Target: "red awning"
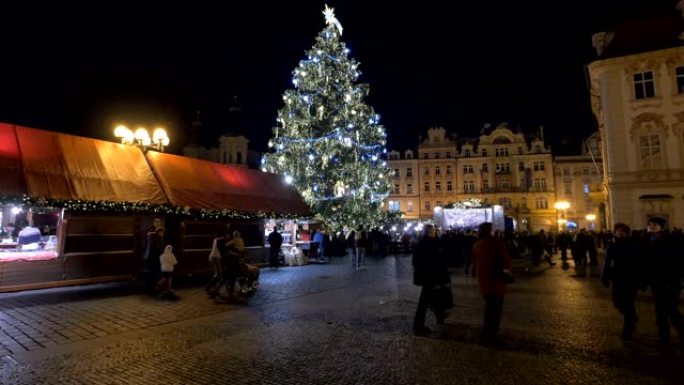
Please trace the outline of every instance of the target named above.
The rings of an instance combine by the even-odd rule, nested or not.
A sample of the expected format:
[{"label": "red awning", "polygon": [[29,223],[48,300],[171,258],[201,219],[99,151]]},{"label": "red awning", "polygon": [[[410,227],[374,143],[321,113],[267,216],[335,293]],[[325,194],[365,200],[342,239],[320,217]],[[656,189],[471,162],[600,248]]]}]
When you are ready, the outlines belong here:
[{"label": "red awning", "polygon": [[111,142],[16,126],[16,131],[28,193],[32,196],[66,200],[78,199],[95,201],[138,202],[164,205],[167,201],[142,152],[137,148]]},{"label": "red awning", "polygon": [[15,127],[12,125],[0,123],[0,196],[20,196],[27,193],[26,185],[22,169],[21,158],[21,154],[16,135]]},{"label": "red awning", "polygon": [[184,207],[214,210],[229,209],[249,211],[259,211],[306,216],[310,216],[310,210],[293,187],[285,183],[279,176],[245,168],[151,151],[147,153],[147,157],[171,204]]}]

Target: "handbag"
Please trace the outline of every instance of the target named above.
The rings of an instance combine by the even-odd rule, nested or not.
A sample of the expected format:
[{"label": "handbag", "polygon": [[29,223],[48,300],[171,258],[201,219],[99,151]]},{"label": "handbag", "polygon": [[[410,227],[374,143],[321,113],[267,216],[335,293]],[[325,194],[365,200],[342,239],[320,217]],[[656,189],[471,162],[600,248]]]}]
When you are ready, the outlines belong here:
[{"label": "handbag", "polygon": [[435,288],[433,292],[433,296],[432,300],[431,309],[437,311],[445,311],[450,309],[454,307],[454,303],[452,291],[450,286],[440,286]]}]

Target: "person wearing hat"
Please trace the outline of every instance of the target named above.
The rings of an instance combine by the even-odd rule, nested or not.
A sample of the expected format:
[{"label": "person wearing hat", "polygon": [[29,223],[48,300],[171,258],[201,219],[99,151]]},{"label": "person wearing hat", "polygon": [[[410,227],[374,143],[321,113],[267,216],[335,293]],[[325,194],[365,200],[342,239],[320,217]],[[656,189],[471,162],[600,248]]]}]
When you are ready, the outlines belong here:
[{"label": "person wearing hat", "polygon": [[675,250],[671,239],[666,230],[668,225],[663,217],[653,217],[648,220],[644,254],[646,269],[646,283],[651,288],[655,309],[656,320],[659,336],[659,346],[666,347],[670,341],[670,323],[676,330],[681,344],[684,345],[684,319],[678,308],[681,285],[680,277],[682,269],[682,263]]}]

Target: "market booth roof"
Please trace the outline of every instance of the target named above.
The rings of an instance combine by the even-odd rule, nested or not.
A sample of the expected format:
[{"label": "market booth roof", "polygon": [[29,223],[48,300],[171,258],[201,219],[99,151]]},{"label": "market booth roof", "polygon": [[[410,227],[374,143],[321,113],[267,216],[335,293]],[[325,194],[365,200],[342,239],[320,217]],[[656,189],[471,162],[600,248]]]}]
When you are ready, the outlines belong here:
[{"label": "market booth roof", "polygon": [[27,193],[26,184],[22,170],[21,153],[19,149],[19,144],[17,140],[15,126],[7,124],[0,123],[0,196],[20,196]]},{"label": "market booth roof", "polygon": [[18,126],[14,125],[22,163],[27,192],[29,196],[65,200],[110,201],[115,202],[142,202],[152,204],[166,204],[167,201],[142,152],[137,148],[115,143]]},{"label": "market booth roof", "polygon": [[147,157],[169,200],[172,205],[209,210],[219,210],[226,209],[256,212],[287,214],[302,216],[311,216],[310,210],[293,187],[285,183],[282,178],[276,175],[240,167],[156,152],[147,152]]}]

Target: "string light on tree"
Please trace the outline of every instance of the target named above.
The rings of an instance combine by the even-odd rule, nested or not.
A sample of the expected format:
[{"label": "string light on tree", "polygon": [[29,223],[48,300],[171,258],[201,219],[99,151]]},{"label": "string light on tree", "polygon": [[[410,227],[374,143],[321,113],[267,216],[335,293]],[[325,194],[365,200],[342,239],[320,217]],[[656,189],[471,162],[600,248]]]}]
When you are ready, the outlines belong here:
[{"label": "string light on tree", "polygon": [[380,205],[390,190],[386,162],[378,162],[379,154],[385,153],[386,131],[379,123],[379,115],[363,100],[369,93],[368,85],[357,82],[360,73],[357,62],[348,56],[350,51],[341,40],[343,28],[335,16],[334,9],[326,5],[324,12],[326,26],[317,37],[313,46],[293,71],[292,88],[283,93],[283,107],[279,110],[269,147],[272,152],[265,155],[262,168],[292,178],[292,183],[322,221],[336,229],[343,226],[354,227],[360,224],[375,224],[385,217]]}]

